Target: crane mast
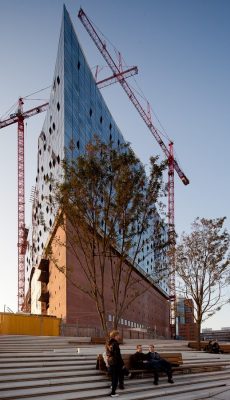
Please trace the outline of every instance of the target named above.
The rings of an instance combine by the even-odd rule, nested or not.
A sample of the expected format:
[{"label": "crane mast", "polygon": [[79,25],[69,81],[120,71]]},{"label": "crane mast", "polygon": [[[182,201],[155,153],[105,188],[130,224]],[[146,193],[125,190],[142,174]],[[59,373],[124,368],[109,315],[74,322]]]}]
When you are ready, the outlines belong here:
[{"label": "crane mast", "polygon": [[18,250],[18,311],[21,310],[22,305],[24,301],[25,291],[24,289],[25,285],[25,256],[27,241],[27,232],[25,228],[25,186],[24,182],[25,178],[24,157],[24,129],[23,106],[23,101],[20,97],[19,101],[18,112],[18,244],[17,242]]},{"label": "crane mast", "polygon": [[25,184],[24,141],[24,119],[25,119],[42,112],[46,110],[49,103],[46,103],[42,105],[23,112],[23,99],[19,97],[18,106],[18,111],[5,120],[0,121],[0,129],[8,126],[17,122],[18,126],[18,143],[17,147],[18,159],[17,166],[18,164],[18,241],[17,245],[18,249],[18,311],[21,311],[23,307],[25,296],[25,255],[27,244],[27,237],[28,231],[25,226]]},{"label": "crane mast", "polygon": [[175,237],[174,214],[174,169],[185,186],[189,184],[189,180],[181,169],[173,154],[173,143],[169,143],[169,148],[166,146],[152,122],[150,113],[143,108],[130,86],[122,75],[120,65],[118,66],[108,51],[105,44],[101,39],[82,8],[80,8],[78,16],[91,38],[116,77],[117,80],[120,84],[135,107],[161,148],[168,160],[168,232],[170,247],[170,294],[171,304],[170,321],[171,327],[175,325],[175,311],[176,307],[175,302],[175,258],[174,254],[175,246]]}]

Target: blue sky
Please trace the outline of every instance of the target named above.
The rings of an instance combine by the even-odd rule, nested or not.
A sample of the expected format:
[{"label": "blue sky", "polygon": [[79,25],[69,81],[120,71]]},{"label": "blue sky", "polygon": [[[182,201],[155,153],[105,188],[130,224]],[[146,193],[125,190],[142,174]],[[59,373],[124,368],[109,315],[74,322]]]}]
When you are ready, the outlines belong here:
[{"label": "blue sky", "polygon": [[[230,67],[230,2],[226,0],[80,0],[66,0],[66,5],[90,66],[106,65],[77,17],[80,6],[123,55],[128,65],[137,65],[139,70],[136,80],[141,88],[168,135],[173,140],[177,159],[182,169],[190,180],[190,185],[185,187],[176,174],[175,179],[175,219],[177,233],[188,232],[192,221],[198,216],[211,218],[227,216],[226,227],[230,230],[229,200],[230,196],[229,175],[229,159],[230,137],[229,133],[230,83],[229,75]],[[0,117],[17,101],[19,96],[24,96],[50,85],[53,77],[61,20],[63,2],[58,0],[0,0]],[[13,126],[0,130],[0,164],[1,178],[0,215],[1,226],[0,235],[0,311],[7,305],[16,311],[17,305],[17,126]],[[162,154],[161,149],[118,84],[103,89],[103,94],[112,113],[125,137],[146,165],[151,154]],[[44,119],[44,114],[27,120],[25,137],[26,193],[26,222],[30,223],[31,205],[29,198],[36,174],[37,139]],[[216,328],[230,325],[230,306],[226,306],[221,312],[207,322],[205,326]],[[48,99],[49,92],[42,92],[32,98]],[[39,101],[25,102],[25,109],[35,106]],[[109,76],[109,70],[104,69],[102,73]],[[153,114],[153,120],[157,125],[157,119]]]}]

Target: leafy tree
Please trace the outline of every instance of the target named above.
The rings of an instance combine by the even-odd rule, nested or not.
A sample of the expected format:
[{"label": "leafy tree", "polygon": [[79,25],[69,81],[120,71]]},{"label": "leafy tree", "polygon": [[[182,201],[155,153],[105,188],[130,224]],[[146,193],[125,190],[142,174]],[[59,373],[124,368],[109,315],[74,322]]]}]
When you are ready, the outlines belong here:
[{"label": "leafy tree", "polygon": [[186,298],[193,298],[194,306],[194,316],[198,329],[198,340],[200,349],[200,339],[201,323],[216,313],[225,304],[229,301],[223,294],[223,289],[226,287],[230,269],[230,258],[229,253],[230,235],[224,227],[225,218],[208,219],[202,218],[197,218],[192,225],[192,229],[190,234],[183,234],[179,244],[177,245],[175,254],[176,264],[176,270],[183,283],[182,291]]},{"label": "leafy tree", "polygon": [[[118,322],[126,309],[146,288],[140,289],[139,283],[144,278],[134,278],[133,265],[141,262],[139,258],[143,247],[143,241],[149,244],[149,251],[154,251],[153,247],[157,248],[158,252],[163,251],[162,240],[158,238],[153,246],[151,241],[153,237],[153,228],[163,229],[161,224],[157,208],[161,208],[160,198],[164,194],[162,175],[166,163],[158,163],[158,157],[151,158],[148,178],[143,167],[128,144],[121,144],[116,149],[112,143],[104,144],[95,137],[93,141],[89,143],[84,154],[73,160],[66,158],[63,163],[63,176],[61,181],[55,183],[55,201],[60,211],[55,226],[56,232],[59,226],[66,232],[66,241],[61,241],[59,237],[53,233],[51,244],[47,251],[58,269],[65,274],[72,284],[88,295],[95,302],[103,330],[107,333],[107,315],[112,312],[114,316],[114,328],[117,328]],[[59,246],[64,246],[73,254],[85,276],[85,285],[80,284],[74,277],[74,265],[60,265],[60,261],[55,257],[51,247],[55,243]],[[114,310],[108,310],[108,306],[105,302],[105,277],[109,267],[112,284],[111,294],[113,301]],[[151,277],[146,275],[147,279],[154,278],[153,274]]]}]

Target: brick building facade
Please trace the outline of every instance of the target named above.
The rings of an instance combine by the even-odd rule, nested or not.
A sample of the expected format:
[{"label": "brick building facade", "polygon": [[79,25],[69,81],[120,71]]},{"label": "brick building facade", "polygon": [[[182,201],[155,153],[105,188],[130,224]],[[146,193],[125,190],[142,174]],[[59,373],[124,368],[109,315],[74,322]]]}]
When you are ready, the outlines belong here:
[{"label": "brick building facade", "polygon": [[[90,288],[85,279],[84,269],[74,255],[68,249],[68,231],[67,233],[67,247],[61,247],[55,244],[55,237],[52,238],[50,244],[53,249],[53,259],[55,259],[55,263],[51,260],[42,258],[39,267],[41,271],[39,279],[42,281],[42,293],[39,300],[41,301],[43,313],[49,315],[54,315],[63,319],[63,329],[65,334],[93,336],[103,334],[100,321],[96,307],[96,303],[86,294],[78,288],[80,286],[86,290]],[[125,280],[126,269],[132,268],[132,275],[136,282],[135,286],[132,290],[140,294],[128,307],[124,312],[119,321],[119,328],[124,337],[133,338],[161,337],[170,338],[169,325],[169,305],[168,298],[157,284],[153,284],[150,280],[139,272],[129,263],[125,263],[122,267],[124,271],[124,275],[121,279],[121,283]],[[106,307],[106,317],[109,329],[113,327],[114,306],[112,298],[112,284],[109,259],[105,269],[105,276],[104,295]],[[59,227],[56,234],[60,238],[65,241],[65,234]],[[67,265],[66,276],[56,267],[59,266]],[[120,289],[121,294],[124,289],[123,282]],[[130,294],[129,290],[124,294],[128,297]],[[78,255],[83,249],[78,248]],[[41,272],[46,269],[46,274]]]},{"label": "brick building facade", "polygon": [[180,339],[193,341],[191,340],[197,340],[197,325],[194,321],[194,307],[192,299],[180,298],[177,299],[176,308],[176,336]]}]

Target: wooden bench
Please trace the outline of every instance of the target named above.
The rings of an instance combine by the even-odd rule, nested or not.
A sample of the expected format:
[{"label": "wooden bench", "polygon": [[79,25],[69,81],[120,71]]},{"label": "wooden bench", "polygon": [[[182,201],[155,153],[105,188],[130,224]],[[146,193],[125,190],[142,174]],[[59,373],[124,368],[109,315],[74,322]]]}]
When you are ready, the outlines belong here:
[{"label": "wooden bench", "polygon": [[[196,341],[192,342],[189,342],[188,345],[189,348],[196,349],[197,351],[198,347],[198,342]],[[206,341],[201,341],[200,344],[200,349],[203,350],[204,350],[204,349],[208,344],[210,342]]]},{"label": "wooden bench", "polygon": [[[122,358],[124,362],[126,368],[133,374],[138,375],[142,377],[146,374],[152,373],[154,371],[145,369],[139,369],[133,368],[132,363],[132,355],[130,354],[122,354]],[[183,364],[182,355],[181,353],[170,353],[166,352],[168,353],[160,353],[160,357],[163,358],[172,364],[173,369],[178,367]],[[108,370],[104,361],[102,353],[97,356],[97,361],[96,368],[104,372],[108,372]]]},{"label": "wooden bench", "polygon": [[224,353],[230,353],[230,344],[225,343],[227,344],[220,344],[219,342],[220,348],[223,352]]},{"label": "wooden bench", "polygon": [[[226,343],[219,343],[220,349],[223,353],[230,353],[230,344]],[[196,341],[192,342],[189,342],[187,346],[193,349],[198,350],[198,342]],[[208,345],[209,341],[201,341],[200,344],[200,349],[203,350],[204,350],[207,345]]]},{"label": "wooden bench", "polygon": [[[108,338],[104,337],[91,337],[91,339],[90,343],[93,344],[105,344],[106,342],[107,340],[108,342]],[[123,339],[121,339],[123,338],[119,339],[119,344],[123,344]]]}]

